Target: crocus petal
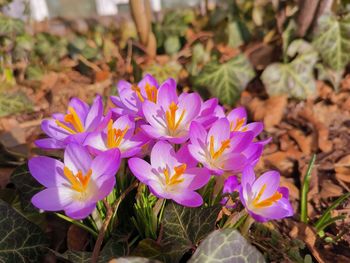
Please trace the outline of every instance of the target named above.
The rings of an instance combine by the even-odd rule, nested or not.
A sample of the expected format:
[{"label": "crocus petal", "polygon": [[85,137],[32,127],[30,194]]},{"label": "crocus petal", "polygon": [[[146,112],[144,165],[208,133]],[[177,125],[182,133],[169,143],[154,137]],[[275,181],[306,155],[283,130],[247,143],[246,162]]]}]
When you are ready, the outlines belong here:
[{"label": "crocus petal", "polygon": [[202,163],[206,163],[207,159],[206,158],[205,152],[203,150],[200,146],[194,144],[190,144],[189,146],[188,144],[188,149],[192,157],[196,159],[197,161]]},{"label": "crocus petal", "polygon": [[256,177],[254,171],[253,167],[248,165],[249,166],[246,166],[242,172],[241,184],[243,188],[246,188],[248,184],[252,186],[254,182]]},{"label": "crocus petal", "polygon": [[96,184],[98,188],[97,194],[96,195],[92,197],[90,201],[95,202],[101,200],[110,194],[115,186],[116,180],[115,176],[111,176],[108,178],[104,177],[102,180],[101,177],[96,180]]},{"label": "crocus petal", "polygon": [[216,150],[220,148],[221,146],[221,142],[225,140],[229,139],[230,135],[230,125],[227,119],[226,118],[222,118],[218,120],[217,120],[210,129],[208,133],[207,142],[208,143],[210,143],[210,139],[212,135],[214,138],[214,149]]},{"label": "crocus petal", "polygon": [[244,124],[245,124],[247,119],[247,115],[246,111],[244,107],[239,107],[234,109],[227,115],[227,119],[231,122],[233,123],[233,126],[234,128],[238,120],[243,119],[245,119]]},{"label": "crocus petal", "polygon": [[176,157],[179,162],[182,163],[186,163],[186,164],[188,168],[193,167],[195,167],[198,163],[198,161],[194,158],[193,158],[188,149],[188,144],[186,144],[180,148],[176,153]]},{"label": "crocus petal", "polygon": [[109,177],[113,176],[114,177],[118,170],[120,165],[121,160],[120,157],[120,152],[118,148],[114,148],[114,149],[109,150],[102,153],[95,158],[91,163],[92,175],[90,176],[96,180],[100,177]]},{"label": "crocus petal", "polygon": [[247,161],[246,157],[242,154],[230,153],[232,154],[229,154],[228,158],[223,161],[220,165],[221,168],[226,171],[230,171],[233,173],[241,171],[246,165]]},{"label": "crocus petal", "polygon": [[71,218],[79,220],[87,217],[92,213],[96,206],[96,203],[84,202],[79,202],[75,201],[77,202],[73,202],[66,206],[64,210],[67,216],[71,217]]},{"label": "crocus petal", "polygon": [[194,175],[194,176],[187,188],[190,190],[196,190],[201,188],[208,183],[209,180],[211,176],[209,170],[205,168],[200,168],[194,167],[196,168],[191,168],[187,169],[183,177],[185,179],[187,175]]},{"label": "crocus petal", "polygon": [[118,95],[119,94],[120,96],[120,93],[124,90],[131,90],[132,84],[124,80],[120,80],[117,84]]},{"label": "crocus petal", "polygon": [[122,102],[128,109],[133,111],[133,112],[137,113],[141,107],[141,102],[139,98],[137,96],[135,92],[135,91],[132,90],[131,86],[131,84],[129,89],[126,88],[119,91],[119,95]]},{"label": "crocus petal", "polygon": [[89,105],[83,101],[77,98],[72,98],[70,101],[68,106],[73,108],[76,112],[80,119],[80,120],[84,121],[88,113],[89,107]]},{"label": "crocus petal", "polygon": [[38,157],[34,157],[28,161],[29,170],[31,174],[38,182],[46,187],[55,187],[64,183],[68,182],[66,178],[63,176],[63,172],[64,164],[61,162],[55,159],[44,156],[40,156]]},{"label": "crocus petal", "polygon": [[91,147],[100,151],[104,151],[108,150],[108,148],[105,143],[102,133],[103,132],[91,132],[86,138],[83,144],[85,146]]},{"label": "crocus petal", "polygon": [[144,132],[151,138],[158,139],[164,137],[165,134],[161,134],[157,129],[149,125],[142,125],[141,127]]},{"label": "crocus petal", "polygon": [[189,131],[190,140],[192,144],[201,145],[205,143],[207,137],[207,133],[203,126],[200,124],[194,121],[193,121],[190,126],[190,133]]},{"label": "crocus petal", "polygon": [[156,87],[158,90],[158,86],[159,86],[157,81],[152,75],[148,74],[146,74],[143,78],[138,84],[139,88],[140,86],[141,93],[145,99],[146,97],[147,99],[147,94],[145,90],[146,85],[148,84],[148,85]]},{"label": "crocus petal", "polygon": [[94,101],[86,117],[85,122],[85,126],[86,130],[90,131],[94,131],[94,129],[96,129],[100,122],[103,114],[103,105],[102,98],[101,96],[97,96],[94,100]]},{"label": "crocus petal", "polygon": [[254,136],[253,132],[248,131],[246,132],[235,132],[231,133],[231,141],[229,150],[232,151],[237,152],[241,152],[245,150],[250,144],[252,141],[254,137]]},{"label": "crocus petal", "polygon": [[63,210],[65,206],[72,202],[72,191],[66,187],[62,186],[63,187],[58,187],[48,188],[41,191],[34,195],[31,200],[34,206],[40,209],[48,211],[56,211]]},{"label": "crocus petal", "polygon": [[113,124],[112,127],[116,129],[124,130],[125,128],[129,128],[128,129],[124,137],[124,139],[128,139],[134,134],[135,124],[135,123],[130,116],[127,115],[119,117]]},{"label": "crocus petal", "polygon": [[188,207],[197,207],[202,205],[203,204],[203,200],[201,195],[196,192],[192,191],[185,191],[181,192],[173,193],[171,196],[174,201],[181,205]]},{"label": "crocus petal", "polygon": [[186,96],[181,100],[179,100],[178,107],[179,107],[179,111],[182,112],[182,110],[185,110],[185,113],[184,118],[181,123],[188,125],[195,117],[197,117],[200,111],[201,105],[201,101],[200,96],[196,93],[191,93]]},{"label": "crocus petal", "polygon": [[58,140],[63,140],[67,138],[67,137],[71,135],[72,134],[68,132],[62,128],[58,127],[57,123],[56,125],[56,120],[52,119],[48,120],[43,120],[41,124],[41,127],[42,129],[48,136]]},{"label": "crocus petal", "polygon": [[152,167],[157,168],[161,168],[165,169],[167,165],[168,165],[170,169],[171,169],[179,164],[179,163],[176,159],[175,151],[174,150],[172,146],[168,143],[163,141],[158,141],[153,147],[150,158]]},{"label": "crocus petal", "polygon": [[130,160],[129,158],[128,164],[131,171],[137,178],[137,179],[143,183],[145,183],[148,181],[153,179],[156,180],[155,175],[153,174],[151,165],[142,159],[138,158],[131,158]]},{"label": "crocus petal", "polygon": [[142,109],[147,122],[155,128],[160,129],[158,130],[162,131],[167,129],[167,126],[163,118],[164,114],[164,112],[160,107],[160,106],[151,102],[147,101],[145,101],[142,106]]},{"label": "crocus petal", "polygon": [[253,166],[255,166],[261,156],[263,149],[263,145],[259,143],[251,143],[242,153],[246,156],[247,160],[247,162],[251,164]]},{"label": "crocus petal", "polygon": [[53,138],[47,138],[43,139],[40,139],[35,141],[35,145],[40,148],[45,149],[61,149],[65,148],[66,144],[64,142],[57,140]]},{"label": "crocus petal", "polygon": [[82,174],[86,174],[90,168],[91,161],[91,157],[87,149],[87,148],[75,143],[70,143],[66,148],[64,154],[64,164],[74,173],[72,174],[77,174],[80,169],[84,173]]},{"label": "crocus petal", "polygon": [[174,79],[170,78],[161,85],[158,92],[158,99],[157,103],[162,106],[163,110],[167,110],[169,106],[173,101],[176,105],[178,102],[178,98],[176,90],[176,82]]},{"label": "crocus petal", "polygon": [[225,180],[224,184],[223,193],[232,193],[238,189],[239,185],[239,184],[238,180],[236,176],[230,176]]},{"label": "crocus petal", "polygon": [[279,186],[280,180],[280,174],[276,171],[268,171],[260,176],[254,183],[252,186],[252,189],[253,193],[258,194],[261,189],[265,186],[265,190],[261,196],[259,200],[263,200],[270,197],[271,196],[276,192]]},{"label": "crocus petal", "polygon": [[252,131],[254,133],[254,137],[255,137],[260,134],[263,130],[264,126],[262,122],[253,122],[248,124],[244,127],[248,130],[246,131]]}]

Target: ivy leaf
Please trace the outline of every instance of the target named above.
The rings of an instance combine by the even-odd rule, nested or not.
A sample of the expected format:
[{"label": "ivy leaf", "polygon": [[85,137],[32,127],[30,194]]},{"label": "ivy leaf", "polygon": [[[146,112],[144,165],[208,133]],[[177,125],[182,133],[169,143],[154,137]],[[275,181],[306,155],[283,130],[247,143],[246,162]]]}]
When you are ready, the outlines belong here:
[{"label": "ivy leaf", "polygon": [[47,244],[44,234],[41,229],[24,218],[19,214],[4,201],[0,200],[0,250],[0,262],[14,262],[18,263],[39,262],[42,255]]},{"label": "ivy leaf", "polygon": [[189,263],[222,262],[265,262],[263,255],[242,236],[237,230],[231,229],[221,229],[212,232],[200,245],[192,257],[189,261]]},{"label": "ivy leaf", "polygon": [[164,217],[162,222],[164,231],[163,235],[164,237],[162,241],[164,255],[169,259],[165,262],[179,262],[183,255],[197,244],[209,233],[214,230],[217,216],[221,208],[219,206],[204,208],[188,208],[178,205],[171,201],[164,209]]},{"label": "ivy leaf", "polygon": [[154,77],[161,83],[163,82],[170,77],[175,79],[176,80],[178,79],[180,71],[181,71],[182,67],[177,61],[171,61],[163,65],[161,65],[157,63],[153,63],[144,68],[144,74],[148,73],[150,74]]},{"label": "ivy leaf", "polygon": [[239,98],[241,93],[249,82],[255,75],[253,68],[248,60],[245,56],[241,54],[228,61],[225,63],[221,64],[216,61],[211,62],[205,66],[198,76],[195,77],[194,81],[195,85],[207,87],[213,96],[218,97],[220,101],[224,104],[233,105]]},{"label": "ivy leaf", "polygon": [[21,92],[13,93],[4,92],[0,92],[0,117],[2,117],[21,112],[26,111],[32,111],[33,107],[33,103],[30,100],[25,94]]},{"label": "ivy leaf", "polygon": [[338,17],[333,14],[326,14],[321,16],[318,20],[313,39],[313,45],[318,51],[323,60],[327,65],[336,70],[342,70],[350,61],[350,14],[346,15],[342,17]]},{"label": "ivy leaf", "polygon": [[273,96],[275,95],[288,94],[290,98],[304,99],[316,93],[316,84],[313,71],[318,58],[317,52],[313,49],[311,45],[303,40],[294,40],[287,49],[287,55],[290,57],[296,57],[289,63],[273,63],[266,68],[262,74],[261,78],[269,95]]},{"label": "ivy leaf", "polygon": [[160,244],[159,244],[155,241],[151,239],[145,239],[140,241],[135,249],[133,250],[132,255],[135,256],[145,257],[151,259],[158,259],[162,261],[166,261],[162,252],[162,248]]},{"label": "ivy leaf", "polygon": [[24,28],[24,23],[22,20],[18,19],[11,18],[0,15],[0,36],[7,36],[16,35],[24,33],[25,27]]}]

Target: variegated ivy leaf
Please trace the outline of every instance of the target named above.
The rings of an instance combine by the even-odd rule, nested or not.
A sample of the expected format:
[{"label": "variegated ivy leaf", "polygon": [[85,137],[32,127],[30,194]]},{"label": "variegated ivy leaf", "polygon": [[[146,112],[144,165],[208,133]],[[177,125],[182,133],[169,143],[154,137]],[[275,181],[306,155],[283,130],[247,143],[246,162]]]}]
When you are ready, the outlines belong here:
[{"label": "variegated ivy leaf", "polygon": [[274,63],[268,66],[264,71],[261,78],[269,95],[279,95],[286,94],[291,98],[304,99],[316,93],[316,84],[313,71],[319,55],[317,53],[310,44],[303,40],[294,40],[289,46],[287,50],[287,56],[291,58],[295,57],[290,63]]},{"label": "variegated ivy leaf", "polygon": [[243,54],[241,54],[223,64],[219,64],[218,62],[214,61],[206,65],[197,77],[195,77],[195,84],[197,85],[206,87],[210,91],[213,96],[218,97],[220,101],[224,104],[233,105],[239,98],[241,93],[252,78],[254,78],[255,74],[254,70],[249,61]]},{"label": "variegated ivy leaf", "polygon": [[239,262],[244,263],[255,262],[253,263],[265,262],[264,258],[260,252],[253,246],[237,231],[233,229],[221,229],[213,232],[201,243],[192,257],[188,262],[191,263],[210,263],[233,262]]},{"label": "variegated ivy leaf", "polygon": [[350,14],[346,15],[342,17],[338,17],[333,14],[326,14],[321,16],[318,20],[313,39],[313,45],[318,51],[323,60],[327,65],[336,70],[342,70],[350,61]]},{"label": "variegated ivy leaf", "polygon": [[212,231],[214,230],[217,217],[220,210],[220,206],[202,208],[189,208],[178,205],[171,201],[164,209],[164,217],[162,222],[163,226],[163,239],[161,243],[164,256],[167,258],[166,262],[173,263],[171,262],[178,263],[185,253],[194,247]]},{"label": "variegated ivy leaf", "polygon": [[41,262],[41,258],[45,249],[48,244],[44,234],[40,228],[24,218],[5,202],[0,199],[0,262],[17,262],[15,263]]}]

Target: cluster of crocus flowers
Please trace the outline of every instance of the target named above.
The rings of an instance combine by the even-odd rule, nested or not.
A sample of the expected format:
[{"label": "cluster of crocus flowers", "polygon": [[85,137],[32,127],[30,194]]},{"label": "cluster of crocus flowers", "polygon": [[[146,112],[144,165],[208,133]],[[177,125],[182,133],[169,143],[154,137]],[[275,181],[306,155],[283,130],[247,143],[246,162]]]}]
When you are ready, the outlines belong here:
[{"label": "cluster of crocus flowers", "polygon": [[[116,181],[116,176],[121,159],[126,159],[131,173],[142,183],[148,186],[151,193],[159,198],[170,199],[181,205],[189,207],[197,207],[202,205],[204,201],[198,190],[205,186],[212,176],[217,177],[221,176],[226,178],[224,189],[225,194],[235,191],[240,192],[240,200],[250,214],[258,221],[282,218],[293,214],[288,198],[288,189],[279,186],[279,174],[275,172],[267,172],[257,179],[253,172],[253,168],[260,158],[264,145],[270,140],[258,141],[257,137],[264,128],[261,122],[248,123],[245,108],[239,107],[227,113],[215,97],[204,102],[197,93],[184,93],[178,94],[175,80],[169,79],[160,84],[150,75],[146,75],[138,84],[120,81],[117,86],[118,96],[112,96],[111,100],[116,105],[105,113],[101,97],[97,96],[90,106],[77,98],[72,99],[65,114],[55,113],[52,118],[42,121],[42,128],[49,138],[41,139],[35,143],[40,147],[46,149],[64,149],[64,162],[46,157],[35,157],[29,161],[30,172],[46,189],[33,196],[32,203],[40,209],[51,211],[63,211],[72,218],[81,219],[92,213],[98,201],[104,198],[112,191]],[[143,160],[144,155],[150,155],[150,162]]]}]

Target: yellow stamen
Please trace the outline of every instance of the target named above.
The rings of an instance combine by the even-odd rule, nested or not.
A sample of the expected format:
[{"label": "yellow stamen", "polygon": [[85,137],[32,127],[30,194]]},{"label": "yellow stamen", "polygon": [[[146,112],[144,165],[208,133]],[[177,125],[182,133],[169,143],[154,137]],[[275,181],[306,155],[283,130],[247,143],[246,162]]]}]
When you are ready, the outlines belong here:
[{"label": "yellow stamen", "polygon": [[221,148],[220,146],[219,150],[215,151],[214,146],[214,136],[211,136],[210,139],[210,143],[209,148],[210,154],[212,158],[212,159],[216,159],[222,155],[224,151],[228,148],[230,148],[230,139],[225,140],[221,142]]},{"label": "yellow stamen", "polygon": [[113,122],[114,121],[110,120],[107,127],[107,144],[108,148],[115,148],[119,147],[123,139],[129,128],[128,126],[124,127],[126,128],[122,130],[113,128]]},{"label": "yellow stamen", "polygon": [[148,100],[153,102],[156,103],[157,101],[157,88],[155,86],[151,86],[147,81],[145,88],[145,89],[147,96]]},{"label": "yellow stamen", "polygon": [[144,99],[141,93],[140,88],[136,85],[132,85],[132,90],[134,91],[141,102],[144,102]]},{"label": "yellow stamen", "polygon": [[261,208],[270,206],[274,203],[281,199],[283,196],[282,194],[277,191],[270,197],[264,200],[260,201],[259,201],[265,190],[267,186],[265,183],[262,188],[260,190],[258,194],[254,199],[252,203],[256,208]]},{"label": "yellow stamen", "polygon": [[58,120],[56,120],[56,124],[60,127],[66,130],[70,133],[72,134],[81,133],[85,131],[84,127],[78,115],[73,107],[69,107],[68,110],[69,113],[64,116],[64,121],[71,124],[74,128],[74,130],[61,122]]},{"label": "yellow stamen", "polygon": [[79,192],[83,192],[85,191],[87,187],[91,177],[92,171],[90,168],[85,176],[84,176],[81,170],[80,169],[75,177],[71,170],[70,171],[68,167],[64,167],[64,174],[71,184],[71,188]]},{"label": "yellow stamen", "polygon": [[[233,128],[233,122],[230,122],[230,130],[233,131],[238,131],[243,127],[245,120],[245,118],[240,118],[242,119],[238,119],[235,126]],[[246,127],[242,129],[242,131],[246,131],[247,129]]]},{"label": "yellow stamen", "polygon": [[174,166],[174,170],[175,172],[173,176],[171,176],[169,175],[169,171],[167,168],[163,171],[165,176],[166,184],[167,185],[172,186],[170,185],[175,185],[184,181],[183,177],[182,179],[181,177],[186,170],[187,166],[186,164],[182,164],[182,165],[175,167]]},{"label": "yellow stamen", "polygon": [[176,121],[176,111],[178,110],[178,106],[173,102],[169,105],[169,109],[170,110],[166,111],[166,119],[167,125],[170,131],[175,131],[179,126],[183,119],[185,114],[185,110],[183,110],[177,122]]}]

